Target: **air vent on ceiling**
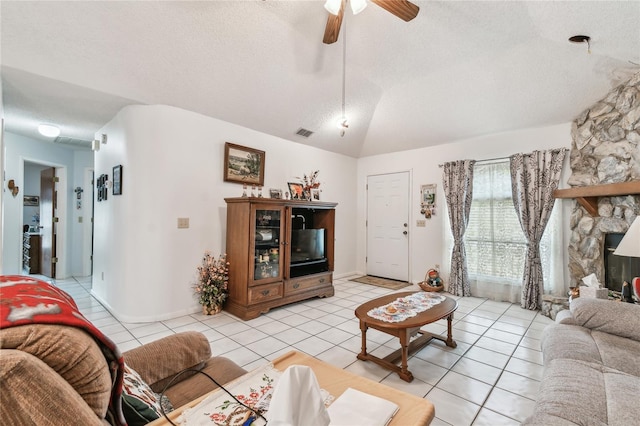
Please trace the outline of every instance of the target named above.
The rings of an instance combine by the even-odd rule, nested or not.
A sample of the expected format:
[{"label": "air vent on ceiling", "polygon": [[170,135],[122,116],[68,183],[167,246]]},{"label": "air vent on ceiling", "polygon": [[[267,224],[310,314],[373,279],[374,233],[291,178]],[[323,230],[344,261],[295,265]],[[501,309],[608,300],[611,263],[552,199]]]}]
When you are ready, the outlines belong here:
[{"label": "air vent on ceiling", "polygon": [[91,141],[82,140],[63,136],[59,136],[54,139],[54,143],[68,146],[78,148],[86,148],[91,149]]},{"label": "air vent on ceiling", "polygon": [[302,136],[306,138],[310,137],[314,132],[307,129],[301,128],[299,128],[296,132],[296,134]]}]

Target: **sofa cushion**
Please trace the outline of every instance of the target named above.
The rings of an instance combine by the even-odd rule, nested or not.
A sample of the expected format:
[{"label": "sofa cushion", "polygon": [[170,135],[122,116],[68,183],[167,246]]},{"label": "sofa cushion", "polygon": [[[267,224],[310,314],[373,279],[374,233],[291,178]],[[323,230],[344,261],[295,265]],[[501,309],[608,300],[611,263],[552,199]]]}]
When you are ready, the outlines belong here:
[{"label": "sofa cushion", "polygon": [[600,299],[585,298],[581,297],[573,300],[570,305],[570,310],[577,325],[587,328],[629,338],[640,341],[640,305],[633,304]]},{"label": "sofa cushion", "polygon": [[[165,393],[168,397],[174,407],[179,407],[197,398],[218,387],[218,386],[203,374],[197,374],[182,381],[181,381],[167,389]],[[224,385],[226,383],[245,374],[247,372],[232,361],[224,357],[213,357],[208,360],[201,371],[209,375],[219,383]]]},{"label": "sofa cushion", "polygon": [[640,342],[635,340],[597,331],[592,331],[592,337],[599,350],[602,364],[610,368],[616,369],[622,372],[640,377]]},{"label": "sofa cushion", "polygon": [[558,324],[550,324],[545,328],[541,343],[544,362],[545,366],[552,361],[556,359],[571,359],[597,363],[602,365],[602,360],[599,349],[591,334],[591,330],[576,325]]},{"label": "sofa cushion", "polygon": [[106,421],[91,409],[69,383],[68,383],[48,365],[38,358],[24,351],[11,349],[1,349],[0,354],[0,383],[3,387],[0,391],[0,418],[5,425],[46,425],[50,424],[69,425],[105,425]]},{"label": "sofa cushion", "polygon": [[[200,332],[189,331],[173,334],[128,351],[123,354],[125,363],[139,373],[140,377],[156,392],[160,393],[174,378],[176,374],[188,368],[192,368],[197,370],[202,369],[206,362],[211,356],[211,347],[207,338]],[[184,380],[194,373],[182,375],[178,380]]]},{"label": "sofa cushion", "polygon": [[50,367],[72,386],[99,418],[104,419],[106,415],[111,393],[111,376],[105,357],[96,343],[91,336],[81,329],[67,326],[43,324],[30,324],[0,329],[0,348],[5,349],[16,349],[30,354],[38,358]]},{"label": "sofa cushion", "polygon": [[635,424],[640,416],[640,408],[634,396],[640,387],[640,378],[598,364],[575,360],[557,359],[546,365],[543,379],[541,383],[534,414],[523,423],[527,425],[535,425],[539,424],[550,425],[576,424],[581,425],[626,425]]}]

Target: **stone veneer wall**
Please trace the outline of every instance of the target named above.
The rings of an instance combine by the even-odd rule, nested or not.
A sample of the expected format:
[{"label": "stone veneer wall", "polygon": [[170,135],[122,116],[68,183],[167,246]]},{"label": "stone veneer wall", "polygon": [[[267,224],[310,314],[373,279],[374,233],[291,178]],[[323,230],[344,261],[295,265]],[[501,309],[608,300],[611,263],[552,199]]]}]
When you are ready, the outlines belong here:
[{"label": "stone veneer wall", "polygon": [[[572,174],[568,182],[572,186],[578,187],[592,185],[640,180],[640,72],[626,83],[615,88],[603,99],[582,113],[572,124],[572,146],[570,155]],[[580,205],[576,203],[570,219],[571,235],[569,246],[569,266],[571,281],[570,286],[580,285],[582,277],[595,273],[599,281],[604,284],[604,265],[603,254],[604,234],[609,233],[625,233],[636,216],[640,214],[640,196],[621,196],[619,197],[600,197],[598,204],[599,217],[591,217]]]}]

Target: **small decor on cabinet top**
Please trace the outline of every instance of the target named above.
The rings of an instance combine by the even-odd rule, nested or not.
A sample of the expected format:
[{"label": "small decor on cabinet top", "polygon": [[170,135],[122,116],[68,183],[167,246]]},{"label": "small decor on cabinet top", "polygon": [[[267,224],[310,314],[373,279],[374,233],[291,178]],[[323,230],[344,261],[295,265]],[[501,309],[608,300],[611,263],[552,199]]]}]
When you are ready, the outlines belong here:
[{"label": "small decor on cabinet top", "polygon": [[210,252],[206,251],[202,259],[202,263],[197,269],[198,273],[197,282],[194,287],[194,291],[198,298],[198,301],[203,308],[203,314],[208,315],[214,314],[220,312],[224,303],[228,296],[229,264],[226,259],[226,254],[221,255],[218,259],[212,256]]},{"label": "small decor on cabinet top", "polygon": [[301,180],[304,192],[310,196],[312,189],[318,189],[320,186],[320,182],[316,179],[318,178],[319,170],[316,170],[308,175],[304,174],[302,178],[296,178]]}]

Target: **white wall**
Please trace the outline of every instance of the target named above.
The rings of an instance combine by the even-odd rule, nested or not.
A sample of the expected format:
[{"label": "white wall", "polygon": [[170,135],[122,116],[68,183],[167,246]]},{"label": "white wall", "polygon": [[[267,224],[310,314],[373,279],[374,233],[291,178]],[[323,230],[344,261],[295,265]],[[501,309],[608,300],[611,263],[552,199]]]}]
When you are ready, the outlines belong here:
[{"label": "white wall", "polygon": [[[426,270],[435,266],[446,264],[443,257],[443,233],[451,231],[445,227],[444,215],[446,203],[442,186],[442,169],[438,166],[444,162],[465,159],[480,160],[494,158],[507,157],[515,153],[563,147],[570,148],[571,144],[570,129],[572,124],[566,123],[548,127],[527,129],[462,140],[449,144],[390,154],[361,158],[358,162],[357,185],[357,238],[358,244],[357,271],[366,272],[365,258],[366,254],[366,186],[367,176],[409,170],[412,176],[409,246],[410,281],[415,282],[423,281]],[[420,214],[420,185],[437,183],[437,194],[436,198],[437,214],[426,221],[426,227],[416,227],[416,220],[426,219]],[[563,206],[563,223],[567,229],[571,200],[556,200]],[[565,185],[570,173],[567,152],[561,185]],[[449,271],[441,270],[444,279],[448,279]]]},{"label": "white wall", "polygon": [[[74,224],[72,214],[74,195],[70,182],[75,182],[74,169],[80,162],[91,161],[91,156],[80,159],[76,157],[72,149],[34,140],[26,137],[6,132],[4,136],[5,150],[5,167],[6,179],[14,179],[20,188],[20,194],[15,197],[5,194],[2,207],[4,216],[2,241],[3,245],[2,267],[5,274],[20,274],[22,270],[22,227],[23,217],[22,212],[25,183],[24,178],[24,161],[33,162],[61,168],[61,183],[58,190],[58,202],[66,207],[66,214],[60,217],[59,228],[60,249],[57,254],[61,262],[58,266],[59,278],[66,278],[73,274],[70,242],[74,240],[74,233],[82,230]],[[91,163],[83,165],[90,167]]]},{"label": "white wall", "polygon": [[[279,188],[286,191],[288,182],[314,170],[319,170],[323,200],[338,202],[336,218],[336,247],[335,266],[336,276],[351,274],[356,263],[356,232],[354,226],[356,216],[356,159],[288,141],[225,122],[173,107],[157,106],[127,106],[98,133],[108,134],[108,143],[95,153],[95,175],[108,174],[111,181],[113,165],[123,165],[122,196],[113,196],[110,191],[107,201],[95,202],[95,213],[93,294],[109,307],[110,311],[122,321],[133,322],[161,320],[196,311],[198,306],[193,294],[196,269],[205,250],[211,250],[215,256],[225,250],[226,232],[226,205],[223,198],[242,196],[242,185],[223,182],[224,142],[230,142],[266,151],[265,185],[263,193],[268,194],[268,188]],[[190,229],[177,229],[178,217],[189,217]]]}]

